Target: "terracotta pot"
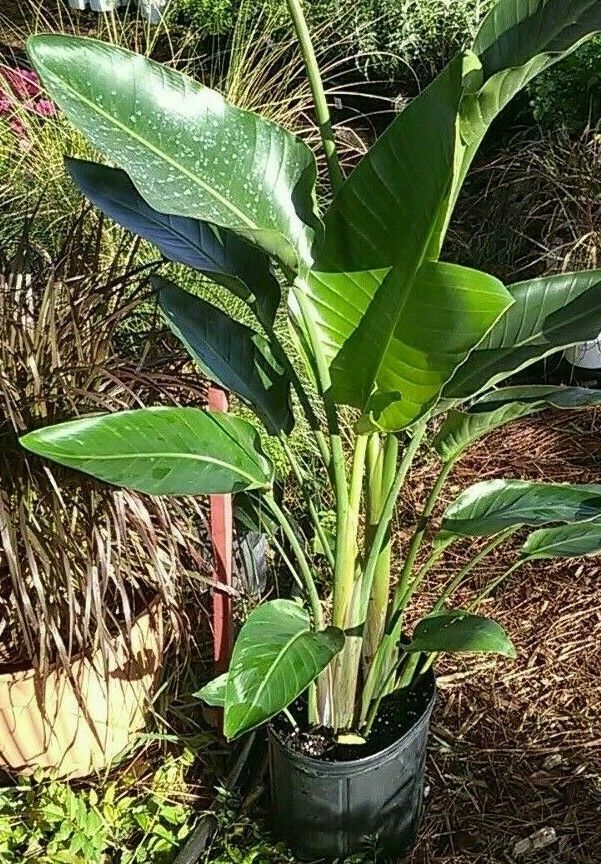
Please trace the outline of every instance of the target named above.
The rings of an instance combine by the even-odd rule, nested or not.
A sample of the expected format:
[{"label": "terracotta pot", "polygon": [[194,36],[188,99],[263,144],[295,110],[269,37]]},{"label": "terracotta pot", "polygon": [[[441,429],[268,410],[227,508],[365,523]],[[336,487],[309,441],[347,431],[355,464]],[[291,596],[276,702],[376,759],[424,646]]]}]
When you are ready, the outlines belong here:
[{"label": "terracotta pot", "polygon": [[72,660],[69,672],[59,666],[52,668],[44,679],[37,671],[30,669],[0,675],[0,768],[17,773],[31,773],[40,768],[50,770],[59,777],[81,777],[105,769],[127,751],[138,732],[144,729],[148,705],[153,695],[163,652],[163,634],[160,603],[155,599],[133,623],[129,637],[119,636],[108,642],[103,654],[99,649],[90,659],[79,656]]}]

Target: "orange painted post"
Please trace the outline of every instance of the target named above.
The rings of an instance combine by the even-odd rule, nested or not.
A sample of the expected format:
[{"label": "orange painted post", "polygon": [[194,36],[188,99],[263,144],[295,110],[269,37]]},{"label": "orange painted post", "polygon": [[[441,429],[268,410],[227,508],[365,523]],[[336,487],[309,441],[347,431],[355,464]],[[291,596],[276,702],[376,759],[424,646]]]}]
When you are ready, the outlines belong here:
[{"label": "orange painted post", "polygon": [[[215,565],[214,578],[228,587],[232,586],[232,556],[233,536],[232,495],[211,495],[210,500],[210,532]],[[233,643],[232,599],[230,593],[214,588],[213,593],[213,635],[215,672],[219,674],[227,669]],[[228,411],[228,400],[226,392],[217,386],[211,386],[208,395],[208,404],[210,409]]]}]

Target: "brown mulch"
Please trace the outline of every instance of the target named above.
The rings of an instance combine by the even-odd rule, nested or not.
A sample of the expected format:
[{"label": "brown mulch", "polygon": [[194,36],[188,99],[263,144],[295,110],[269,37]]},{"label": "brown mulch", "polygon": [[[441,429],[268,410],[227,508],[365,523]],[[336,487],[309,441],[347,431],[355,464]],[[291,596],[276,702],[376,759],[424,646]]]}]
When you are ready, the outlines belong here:
[{"label": "brown mulch", "polygon": [[[517,571],[481,609],[501,621],[513,637],[519,655],[517,660],[443,658],[438,664],[439,696],[433,720],[427,782],[427,809],[419,843],[408,860],[413,864],[537,864],[599,864],[601,857],[601,565],[597,558],[574,561],[544,561]],[[447,500],[471,483],[500,476],[583,483],[601,481],[601,412],[546,413],[501,430],[473,449],[455,469]],[[453,570],[466,560],[468,549],[463,548],[431,574],[419,612],[426,610]],[[521,542],[518,534],[513,544],[490,560],[474,577],[470,587],[479,587],[510,564]],[[414,471],[410,504],[417,505],[432,477],[432,462]],[[540,851],[514,852],[516,844],[545,829],[552,840]],[[458,606],[471,595],[468,589],[456,597]]]}]

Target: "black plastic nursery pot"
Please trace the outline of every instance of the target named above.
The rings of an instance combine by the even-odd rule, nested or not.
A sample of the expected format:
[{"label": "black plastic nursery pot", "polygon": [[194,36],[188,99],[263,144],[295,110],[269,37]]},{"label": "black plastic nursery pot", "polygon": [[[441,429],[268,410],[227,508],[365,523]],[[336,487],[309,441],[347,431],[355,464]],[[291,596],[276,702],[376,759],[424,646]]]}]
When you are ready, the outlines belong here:
[{"label": "black plastic nursery pot", "polygon": [[[430,670],[412,689],[408,700],[396,693],[383,700],[380,715],[373,728],[377,744],[352,746],[352,758],[313,758],[298,750],[277,723],[269,731],[269,754],[273,824],[274,833],[288,844],[298,857],[305,860],[338,858],[375,848],[379,861],[396,857],[409,849],[415,841],[422,815],[426,750],[430,718],[435,699],[435,680]],[[371,751],[361,756],[362,746]],[[379,742],[385,745],[373,752]]]}]

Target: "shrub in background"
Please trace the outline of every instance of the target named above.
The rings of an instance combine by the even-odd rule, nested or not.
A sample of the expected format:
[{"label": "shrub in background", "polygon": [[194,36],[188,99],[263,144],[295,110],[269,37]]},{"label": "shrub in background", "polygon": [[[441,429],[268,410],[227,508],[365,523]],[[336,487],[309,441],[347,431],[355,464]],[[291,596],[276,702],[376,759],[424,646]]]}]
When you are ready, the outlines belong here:
[{"label": "shrub in background", "polygon": [[544,127],[555,127],[563,125],[572,132],[581,132],[587,125],[596,126],[601,118],[601,38],[597,37],[579,47],[579,49],[555,67],[547,71],[531,85],[532,105],[535,119]]}]

